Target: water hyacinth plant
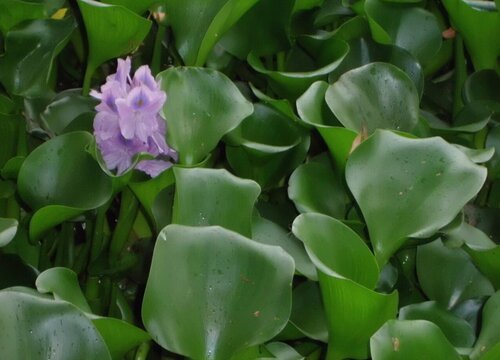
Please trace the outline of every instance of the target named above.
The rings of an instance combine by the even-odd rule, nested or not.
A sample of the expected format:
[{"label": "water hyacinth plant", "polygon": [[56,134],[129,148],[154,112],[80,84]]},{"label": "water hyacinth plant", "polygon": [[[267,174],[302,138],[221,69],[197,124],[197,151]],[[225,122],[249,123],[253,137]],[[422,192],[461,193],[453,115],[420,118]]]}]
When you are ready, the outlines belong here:
[{"label": "water hyacinth plant", "polygon": [[431,0],[426,2],[311,0],[101,0],[1,0],[0,13],[0,359],[122,360],[251,360],[255,359],[500,360],[500,70],[500,18],[496,1]]}]

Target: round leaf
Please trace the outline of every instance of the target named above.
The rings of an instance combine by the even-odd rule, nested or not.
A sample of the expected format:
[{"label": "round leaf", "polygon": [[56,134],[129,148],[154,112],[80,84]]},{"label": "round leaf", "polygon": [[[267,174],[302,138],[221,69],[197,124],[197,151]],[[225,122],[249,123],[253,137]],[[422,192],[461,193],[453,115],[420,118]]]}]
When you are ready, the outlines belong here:
[{"label": "round leaf", "polygon": [[61,205],[86,210],[96,208],[105,203],[111,195],[111,181],[102,171],[97,163],[85,149],[93,140],[92,134],[84,132],[73,132],[53,138],[32,151],[22,164],[18,178],[18,190],[23,200],[33,208],[37,209],[49,205]]},{"label": "round leaf", "polygon": [[280,248],[256,243],[238,234],[219,227],[189,227],[169,224],[160,234],[155,247],[150,274],[145,292],[142,313],[142,317],[147,330],[159,344],[169,350],[192,358],[221,360],[228,359],[239,350],[268,340],[279,333],[288,320],[291,308],[291,284],[294,270],[293,259]]},{"label": "round leaf", "polygon": [[182,225],[199,226],[206,226],[217,225],[249,237],[251,236],[252,216],[254,206],[260,191],[259,185],[252,181],[238,178],[223,169],[183,168],[173,168],[176,180],[176,191],[174,200],[173,223]]},{"label": "round leaf", "polygon": [[428,237],[452,221],[464,206],[481,188],[486,178],[486,169],[473,163],[464,153],[440,138],[416,139],[407,138],[389,131],[379,130],[359,146],[348,159],[346,170],[346,181],[360,207],[366,221],[377,260],[379,264],[384,264],[409,237],[422,238]]},{"label": "round leaf", "polygon": [[[339,120],[346,128],[360,132],[365,128],[370,134],[378,128],[399,130],[410,132],[417,125],[419,113],[419,96],[414,84],[404,72],[393,65],[385,63],[372,63],[344,73],[339,80],[329,87],[325,95],[327,104]],[[383,87],[384,91],[380,91]]]},{"label": "round leaf", "polygon": [[460,356],[446,338],[440,329],[434,324],[425,320],[390,320],[371,338],[370,343],[372,356],[373,360],[409,360],[432,359],[438,359],[461,360]]},{"label": "round leaf", "polygon": [[158,75],[161,87],[167,94],[167,100],[163,108],[163,114],[168,124],[168,132],[167,137],[169,145],[178,151],[181,164],[193,165],[201,161],[214,149],[221,138],[228,132],[234,129],[245,118],[253,112],[253,105],[245,99],[236,86],[223,74],[209,69],[182,67],[180,68],[171,68]]},{"label": "round leaf", "polygon": [[28,289],[21,291],[12,289],[0,291],[0,325],[2,329],[2,335],[0,339],[0,347],[2,351],[2,356],[12,359],[42,359],[65,358],[75,360],[83,360],[94,359],[111,360],[110,355],[101,337],[89,319],[72,305],[66,302],[52,300],[38,295]]}]

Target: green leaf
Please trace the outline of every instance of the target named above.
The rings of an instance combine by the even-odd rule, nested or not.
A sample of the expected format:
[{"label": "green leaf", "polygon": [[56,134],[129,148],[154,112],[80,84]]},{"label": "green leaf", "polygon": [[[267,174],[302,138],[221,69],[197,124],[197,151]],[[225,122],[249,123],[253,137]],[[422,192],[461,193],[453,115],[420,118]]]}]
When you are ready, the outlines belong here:
[{"label": "green leaf", "polygon": [[214,149],[221,138],[227,133],[239,125],[241,121],[253,112],[253,105],[245,99],[236,86],[224,75],[216,71],[200,68],[180,67],[182,68],[171,68],[159,74],[160,87],[166,92],[168,97],[163,109],[163,115],[167,119],[168,127],[167,137],[169,145],[178,151],[181,164],[193,165],[201,161]]},{"label": "green leaf", "polygon": [[18,227],[18,221],[15,219],[8,218],[4,218],[0,217],[0,247],[7,245],[14,237],[16,235]]},{"label": "green leaf", "polygon": [[346,225],[338,220],[325,215],[314,213],[306,213],[298,216],[293,223],[292,231],[298,238],[304,242],[307,251],[315,266],[324,273],[333,276],[349,279],[361,285],[370,289],[374,288],[377,282],[379,275],[379,270],[375,258],[368,247],[360,237]]},{"label": "green leaf", "polygon": [[171,168],[163,172],[158,176],[147,181],[135,182],[130,182],[129,185],[132,190],[151,219],[153,220],[157,230],[158,231],[171,222],[173,197],[172,194],[175,181],[173,170]]},{"label": "green leaf", "polygon": [[[403,71],[393,65],[385,63],[372,63],[347,72],[340,77],[338,81],[331,85],[326,92],[325,97],[327,104],[339,120],[346,128],[360,132],[365,128],[369,134],[379,128],[400,130],[410,132],[417,125],[419,113],[419,96],[413,83]],[[383,88],[383,93],[379,90]]]},{"label": "green leaf", "polygon": [[463,348],[473,347],[472,346],[475,340],[475,336],[474,331],[470,324],[465,320],[451,313],[434,301],[426,301],[428,302],[408,305],[400,309],[399,314],[399,320],[426,320],[432,322],[440,328],[449,341],[454,347]]},{"label": "green leaf", "polygon": [[342,63],[329,77],[329,82],[332,83],[338,80],[341,75],[350,70],[375,62],[383,62],[392,64],[403,70],[414,83],[420,97],[422,96],[424,84],[424,76],[422,68],[417,59],[405,49],[394,45],[383,45],[378,43],[373,40],[367,20],[364,17],[358,16],[347,21],[336,29],[334,36],[339,39],[347,42],[349,46],[349,51]]},{"label": "green leaf", "polygon": [[290,0],[260,0],[222,37],[220,44],[228,51],[241,59],[245,59],[251,51],[258,56],[270,55],[280,51],[286,50],[290,45],[288,30],[291,20],[292,9],[294,5],[294,1]]},{"label": "green leaf", "polygon": [[489,101],[500,102],[500,90],[498,86],[500,82],[500,75],[491,69],[486,69],[475,72],[468,77],[463,86],[463,97],[465,102],[467,103],[475,101]]},{"label": "green leaf", "polygon": [[218,227],[189,227],[169,224],[160,234],[156,244],[142,309],[142,317],[147,330],[160,345],[169,350],[193,358],[218,359],[230,359],[238,350],[267,341],[279,333],[289,319],[291,305],[291,283],[294,270],[293,259],[280,248],[259,244],[231,231]]},{"label": "green leaf", "polygon": [[26,20],[33,20],[47,17],[44,5],[40,3],[28,1],[16,0],[7,0],[0,2],[0,30],[4,36],[5,36],[10,29],[16,25]]},{"label": "green leaf", "polygon": [[[317,64],[314,64],[313,69],[309,68],[291,68],[291,66],[282,70],[269,69],[265,67],[260,58],[254,54],[250,54],[247,59],[248,62],[253,69],[259,73],[264,75],[268,78],[270,85],[279,96],[287,98],[294,101],[314,82],[320,80],[325,80],[329,74],[339,66],[349,50],[347,43],[332,37],[314,36],[304,36],[302,39],[303,45],[310,53],[314,53]],[[291,56],[292,60],[295,57]]]},{"label": "green leaf", "polygon": [[91,77],[95,70],[103,63],[111,59],[116,58],[133,51],[140,45],[150,30],[151,22],[130,10],[122,6],[110,5],[91,0],[77,0],[85,26],[89,46],[87,64],[84,87],[84,95],[87,93],[90,86]]},{"label": "green leaf", "polygon": [[328,342],[328,332],[325,311],[322,301],[320,289],[317,282],[306,281],[294,288],[292,302],[292,312],[290,318],[290,322],[308,337],[317,340],[324,342]]},{"label": "green leaf", "polygon": [[94,209],[105,203],[111,195],[111,182],[101,170],[95,160],[87,153],[86,148],[93,140],[93,136],[85,132],[74,132],[56,137],[46,142],[31,152],[22,165],[19,173],[18,184],[18,190],[23,200],[35,210],[50,205],[61,205],[84,209]]},{"label": "green leaf", "polygon": [[140,15],[147,11],[149,9],[155,4],[163,2],[160,0],[143,0],[139,1],[135,0],[103,0],[102,2],[109,4],[122,6]]},{"label": "green leaf", "polygon": [[488,358],[488,352],[490,351],[499,354],[500,332],[500,291],[498,291],[490,297],[483,308],[482,315],[482,324],[479,336],[470,355],[471,360],[479,359]]},{"label": "green leaf", "polygon": [[312,280],[317,280],[317,275],[315,267],[309,258],[302,243],[296,239],[293,235],[277,224],[260,216],[254,216],[252,227],[252,239],[260,243],[269,245],[279,246],[294,258],[296,270],[297,271],[306,277]]},{"label": "green leaf", "polygon": [[182,225],[199,226],[208,226],[217,225],[249,237],[251,235],[253,209],[261,188],[253,181],[238,178],[223,169],[183,168],[175,167],[174,171],[176,182],[176,191],[174,200],[173,223]]},{"label": "green leaf", "polygon": [[[452,249],[445,247],[439,239],[426,245],[419,246],[417,254],[417,264],[416,269],[421,287],[429,299],[435,300],[442,306],[450,308],[468,299],[476,298],[493,294],[494,290],[490,282],[476,268],[467,254],[461,249]],[[439,276],[435,275],[439,272]]]},{"label": "green leaf", "polygon": [[431,322],[424,320],[390,320],[381,328],[377,332],[370,340],[371,351],[373,360],[409,360],[432,359],[441,359],[458,360],[462,359],[445,337],[440,328]]},{"label": "green leaf", "polygon": [[71,122],[84,113],[93,112],[95,106],[98,102],[94,99],[90,97],[81,95],[81,89],[69,89],[61,92],[57,94],[41,115],[41,118],[50,131],[56,134],[62,133],[71,123]]},{"label": "green leaf", "polygon": [[42,293],[53,293],[54,299],[66,301],[72,304],[84,312],[91,313],[91,310],[80,288],[78,281],[77,274],[73,271],[67,268],[61,267],[55,267],[44,271],[36,278],[36,286],[38,291]]},{"label": "green leaf", "polygon": [[328,107],[325,100],[325,95],[329,86],[327,82],[319,81],[312,84],[306,91],[297,101],[297,110],[299,115],[303,122],[316,128],[325,142],[331,155],[335,165],[335,170],[343,174],[345,168],[345,164],[351,150],[353,142],[357,135],[355,131],[344,128],[332,113]]},{"label": "green leaf", "polygon": [[63,20],[48,19],[29,21],[10,31],[5,38],[5,53],[0,59],[0,80],[10,93],[27,97],[39,97],[46,94],[54,60],[68,42],[76,24],[73,18],[67,18]]},{"label": "green leaf", "polygon": [[129,323],[122,320],[108,317],[110,318],[93,318],[92,322],[103,338],[111,355],[112,359],[117,360],[123,359],[128,352],[141,344],[150,340],[150,336],[143,330]]},{"label": "green leaf", "polygon": [[255,180],[265,189],[276,186],[282,178],[288,175],[298,164],[302,163],[308,151],[310,142],[309,135],[299,124],[279,111],[271,107],[259,103],[254,105],[254,113],[242,121],[240,125],[225,137],[227,159],[234,172],[239,176]]},{"label": "green leaf", "polygon": [[346,181],[360,207],[367,224],[377,261],[382,266],[404,244],[409,237],[418,238],[427,238],[452,221],[464,206],[481,188],[486,178],[486,169],[473,163],[464,153],[440,138],[416,139],[408,138],[389,131],[379,130],[355,149],[348,160],[346,170]]},{"label": "green leaf", "polygon": [[311,162],[298,166],[289,178],[288,196],[294,203],[300,213],[311,212],[315,212],[330,216],[334,218],[341,219],[345,218],[347,194],[339,177],[333,171],[329,162],[328,158],[324,157],[320,160]]},{"label": "green leaf", "polygon": [[103,340],[96,329],[88,318],[72,305],[66,302],[54,300],[41,296],[29,288],[11,288],[0,292],[0,324],[2,324],[2,335],[0,339],[0,346],[3,356],[13,359],[41,359],[64,358],[76,360],[100,359],[104,360],[111,359],[110,355]]},{"label": "green leaf", "polygon": [[376,285],[379,275],[379,270],[374,257],[365,243],[355,232],[339,221],[321,214],[307,213],[298,216],[294,222],[292,228],[293,233],[305,243],[307,252],[317,268],[326,315],[329,333],[328,359],[342,359],[347,357],[364,358],[368,356],[368,342],[371,335],[387,320],[394,317],[397,311],[398,297],[396,292],[387,295],[378,293],[371,290]]},{"label": "green leaf", "polygon": [[42,235],[46,230],[87,210],[94,209],[104,204],[112,194],[111,180],[104,174],[97,163],[85,149],[94,141],[92,135],[85,132],[73,132],[54,138],[38,147],[24,161],[19,172],[18,181],[18,190],[21,197],[29,206],[36,210],[30,225],[30,234],[34,240]]},{"label": "green leaf", "polygon": [[373,38],[378,42],[382,44],[392,44],[407,50],[420,61],[423,67],[432,60],[439,50],[442,44],[442,38],[440,25],[435,15],[428,11],[416,6],[404,6],[380,0],[367,0],[365,3],[365,9],[372,32]]},{"label": "green leaf", "polygon": [[186,65],[203,66],[211,50],[218,40],[253,6],[259,1],[257,0],[192,0],[187,7],[184,0],[172,0],[165,3],[166,11],[169,15],[169,21],[172,27],[175,38],[176,46]]},{"label": "green leaf", "polygon": [[71,269],[59,267],[46,270],[39,275],[36,281],[36,286],[39,292],[46,293],[51,292],[55,299],[67,301],[77,307],[89,317],[103,338],[113,359],[123,359],[126,353],[140,344],[150,339],[149,335],[142,330],[124,321],[119,319],[99,317],[91,314],[92,312],[80,288],[76,274]]},{"label": "green leaf", "polygon": [[320,282],[328,325],[329,335],[328,358],[336,359],[353,358],[366,359],[369,355],[368,345],[371,336],[388,320],[396,316],[398,305],[398,293],[384,294],[377,293],[350,280],[333,277],[320,272]]},{"label": "green leaf", "polygon": [[497,35],[500,31],[500,12],[479,11],[462,1],[452,0],[443,0],[443,4],[451,21],[452,26],[457,30],[463,38],[467,49],[471,57],[475,70],[492,69],[499,71],[498,57],[500,56],[500,44],[497,40]]}]

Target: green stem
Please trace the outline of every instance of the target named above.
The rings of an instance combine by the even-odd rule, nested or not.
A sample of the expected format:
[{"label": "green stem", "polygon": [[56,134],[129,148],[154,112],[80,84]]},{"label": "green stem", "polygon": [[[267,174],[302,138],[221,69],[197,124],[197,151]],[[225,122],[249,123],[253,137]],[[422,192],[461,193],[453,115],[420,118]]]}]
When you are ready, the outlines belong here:
[{"label": "green stem", "polygon": [[281,72],[285,71],[285,52],[282,51],[277,53],[277,70]]},{"label": "green stem", "polygon": [[89,64],[87,64],[86,70],[85,72],[83,85],[82,90],[82,94],[85,96],[89,95],[91,84],[92,77],[95,71],[95,68]]},{"label": "green stem", "polygon": [[115,265],[119,258],[128,239],[138,212],[139,205],[138,201],[132,191],[127,186],[122,192],[120,210],[117,224],[113,234],[110,246],[109,259],[110,266]]},{"label": "green stem", "polygon": [[164,25],[158,24],[158,28],[156,33],[152,57],[151,66],[152,73],[155,75],[159,73],[161,68],[162,46],[162,42],[165,37],[167,29]]},{"label": "green stem", "polygon": [[466,60],[465,58],[463,40],[460,34],[457,34],[454,40],[455,63],[454,76],[454,82],[453,105],[453,117],[455,118],[458,113],[462,108],[464,104],[462,98],[462,88],[467,76],[466,64]]},{"label": "green stem", "polygon": [[62,224],[60,233],[58,235],[59,240],[58,242],[55,262],[54,266],[61,266],[65,267],[72,268],[74,261],[74,229],[72,223],[66,222]]},{"label": "green stem", "polygon": [[98,258],[102,251],[104,247],[104,226],[106,219],[106,213],[110,204],[108,203],[97,209],[93,229],[88,229],[88,231],[93,231],[92,242],[90,252],[90,262],[94,261]]},{"label": "green stem", "polygon": [[136,352],[134,360],[146,360],[149,352],[150,350],[151,344],[148,340],[148,342],[145,342],[140,345],[139,346]]}]

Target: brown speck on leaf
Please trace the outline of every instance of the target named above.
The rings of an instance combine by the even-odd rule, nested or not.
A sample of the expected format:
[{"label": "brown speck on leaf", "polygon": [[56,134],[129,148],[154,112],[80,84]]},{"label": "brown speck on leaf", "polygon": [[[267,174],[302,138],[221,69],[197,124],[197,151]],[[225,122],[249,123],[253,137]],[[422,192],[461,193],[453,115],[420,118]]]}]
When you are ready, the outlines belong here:
[{"label": "brown speck on leaf", "polygon": [[258,310],[254,312],[253,315],[255,317],[260,317],[261,314],[259,310]]},{"label": "brown speck on leaf", "polygon": [[451,39],[455,38],[456,34],[456,30],[451,27],[450,27],[442,32],[442,37],[445,39]]},{"label": "brown speck on leaf", "polygon": [[392,340],[393,350],[397,352],[398,350],[399,352],[400,346],[400,342],[399,338],[395,337],[393,337]]}]

